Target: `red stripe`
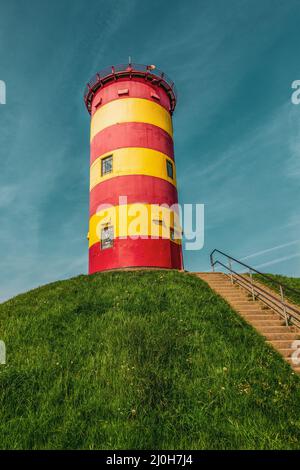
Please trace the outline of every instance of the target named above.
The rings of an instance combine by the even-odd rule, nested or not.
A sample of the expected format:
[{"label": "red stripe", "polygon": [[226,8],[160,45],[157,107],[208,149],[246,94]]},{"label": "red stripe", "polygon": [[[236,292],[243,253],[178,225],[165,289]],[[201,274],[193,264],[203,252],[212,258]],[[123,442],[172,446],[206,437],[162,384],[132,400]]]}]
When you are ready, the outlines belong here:
[{"label": "red stripe", "polygon": [[91,143],[91,155],[90,162],[91,164],[100,156],[106,153],[120,148],[133,147],[151,148],[152,149],[163,153],[173,159],[174,159],[174,149],[172,137],[164,130],[157,126],[145,123],[131,122],[127,122],[125,123],[115,124],[104,129],[96,134]]},{"label": "red stripe", "polygon": [[100,250],[100,243],[94,244],[89,250],[89,274],[105,270],[130,267],[151,267],[175,269],[182,269],[182,255],[181,246],[169,240],[163,239],[141,239],[133,240],[129,239],[114,239],[114,247],[104,250]]},{"label": "red stripe", "polygon": [[[106,85],[98,90],[93,99],[91,114],[92,115],[102,106],[116,99],[133,98],[141,98],[156,102],[163,106],[168,111],[170,111],[170,100],[168,95],[163,88],[147,82],[143,79],[133,78],[131,80],[125,79],[119,79],[115,82],[110,82]],[[128,90],[129,93],[123,94],[124,90]],[[118,91],[122,91],[122,95],[119,95]],[[153,94],[159,97],[159,99],[153,96]]]},{"label": "red stripe", "polygon": [[110,204],[114,206],[119,205],[119,196],[127,196],[127,204],[137,203],[138,202],[150,204],[167,204],[170,206],[178,202],[177,190],[175,186],[163,179],[144,175],[130,175],[126,176],[121,176],[110,179],[100,183],[90,191],[90,216],[94,215],[97,211],[97,207],[101,204]]}]

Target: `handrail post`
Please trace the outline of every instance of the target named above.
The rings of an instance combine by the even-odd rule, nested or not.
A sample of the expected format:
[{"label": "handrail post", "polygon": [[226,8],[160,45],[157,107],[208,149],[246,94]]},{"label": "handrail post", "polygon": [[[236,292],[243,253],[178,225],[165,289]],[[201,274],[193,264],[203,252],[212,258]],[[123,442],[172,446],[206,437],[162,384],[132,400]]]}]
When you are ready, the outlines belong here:
[{"label": "handrail post", "polygon": [[251,283],[252,297],[253,301],[255,301],[255,297],[253,283],[253,277],[251,268],[250,267],[249,272]]},{"label": "handrail post", "polygon": [[281,285],[279,286],[280,288],[280,292],[282,304],[284,317],[285,317],[286,326],[290,326],[289,325],[287,317],[286,309],[286,305],[284,301],[283,289]]},{"label": "handrail post", "polygon": [[215,271],[214,266],[213,255],[213,251],[210,255],[210,260],[212,271],[213,273]]},{"label": "handrail post", "polygon": [[228,265],[230,273],[231,282],[233,285],[234,281],[233,283],[232,267],[231,259],[228,257]]}]

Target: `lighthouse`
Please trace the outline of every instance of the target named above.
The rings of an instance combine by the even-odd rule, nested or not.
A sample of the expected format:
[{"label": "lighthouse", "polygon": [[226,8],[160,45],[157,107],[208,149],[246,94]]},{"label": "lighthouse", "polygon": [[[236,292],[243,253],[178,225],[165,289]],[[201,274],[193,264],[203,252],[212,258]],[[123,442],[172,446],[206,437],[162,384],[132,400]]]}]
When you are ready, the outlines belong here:
[{"label": "lighthouse", "polygon": [[172,117],[176,104],[176,93],[174,84],[167,76],[152,65],[148,66],[129,63],[125,65],[112,66],[96,74],[87,85],[84,94],[84,99],[87,109],[91,116],[90,139],[90,197],[88,242],[89,240],[89,274],[106,270],[130,268],[156,268],[183,269],[181,231],[179,216],[174,153]]}]

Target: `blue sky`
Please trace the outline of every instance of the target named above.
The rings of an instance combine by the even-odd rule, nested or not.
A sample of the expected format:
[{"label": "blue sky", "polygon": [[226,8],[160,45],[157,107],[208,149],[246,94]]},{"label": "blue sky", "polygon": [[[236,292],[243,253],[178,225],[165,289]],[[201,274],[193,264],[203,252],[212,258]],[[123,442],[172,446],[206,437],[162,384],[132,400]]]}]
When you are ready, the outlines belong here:
[{"label": "blue sky", "polygon": [[130,54],[134,62],[155,64],[175,80],[179,97],[174,117],[175,143],[179,194],[181,203],[205,203],[205,244],[202,251],[184,253],[186,269],[196,271],[209,270],[209,253],[215,246],[239,258],[255,255],[247,260],[265,271],[300,276],[300,107],[291,103],[291,82],[300,78],[299,39],[300,1],[252,0],[145,1],[23,0],[4,0],[1,5],[0,26],[0,79],[7,83],[7,105],[0,105],[0,299],[4,299],[42,284],[87,272],[88,187],[89,171],[89,118],[83,103],[82,95],[85,84],[95,72],[111,64],[125,63]]}]

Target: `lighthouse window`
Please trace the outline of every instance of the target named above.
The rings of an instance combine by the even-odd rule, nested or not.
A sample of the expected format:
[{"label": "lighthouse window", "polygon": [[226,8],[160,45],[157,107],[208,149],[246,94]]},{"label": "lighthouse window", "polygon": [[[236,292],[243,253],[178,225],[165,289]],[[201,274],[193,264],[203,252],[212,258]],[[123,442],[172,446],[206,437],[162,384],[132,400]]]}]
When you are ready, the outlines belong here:
[{"label": "lighthouse window", "polygon": [[172,228],[170,228],[170,238],[173,242],[175,239],[174,229]]},{"label": "lighthouse window", "polygon": [[114,231],[113,226],[106,226],[108,227],[104,227],[101,231],[101,249],[103,250],[109,248],[113,246],[114,235]]},{"label": "lighthouse window", "polygon": [[172,161],[171,163],[168,159],[166,162],[167,166],[167,173],[168,177],[169,177],[173,179],[173,166]]},{"label": "lighthouse window", "polygon": [[103,158],[101,164],[102,162],[101,171],[101,175],[104,176],[104,175],[112,172],[113,164],[113,157],[111,154],[110,156]]}]

